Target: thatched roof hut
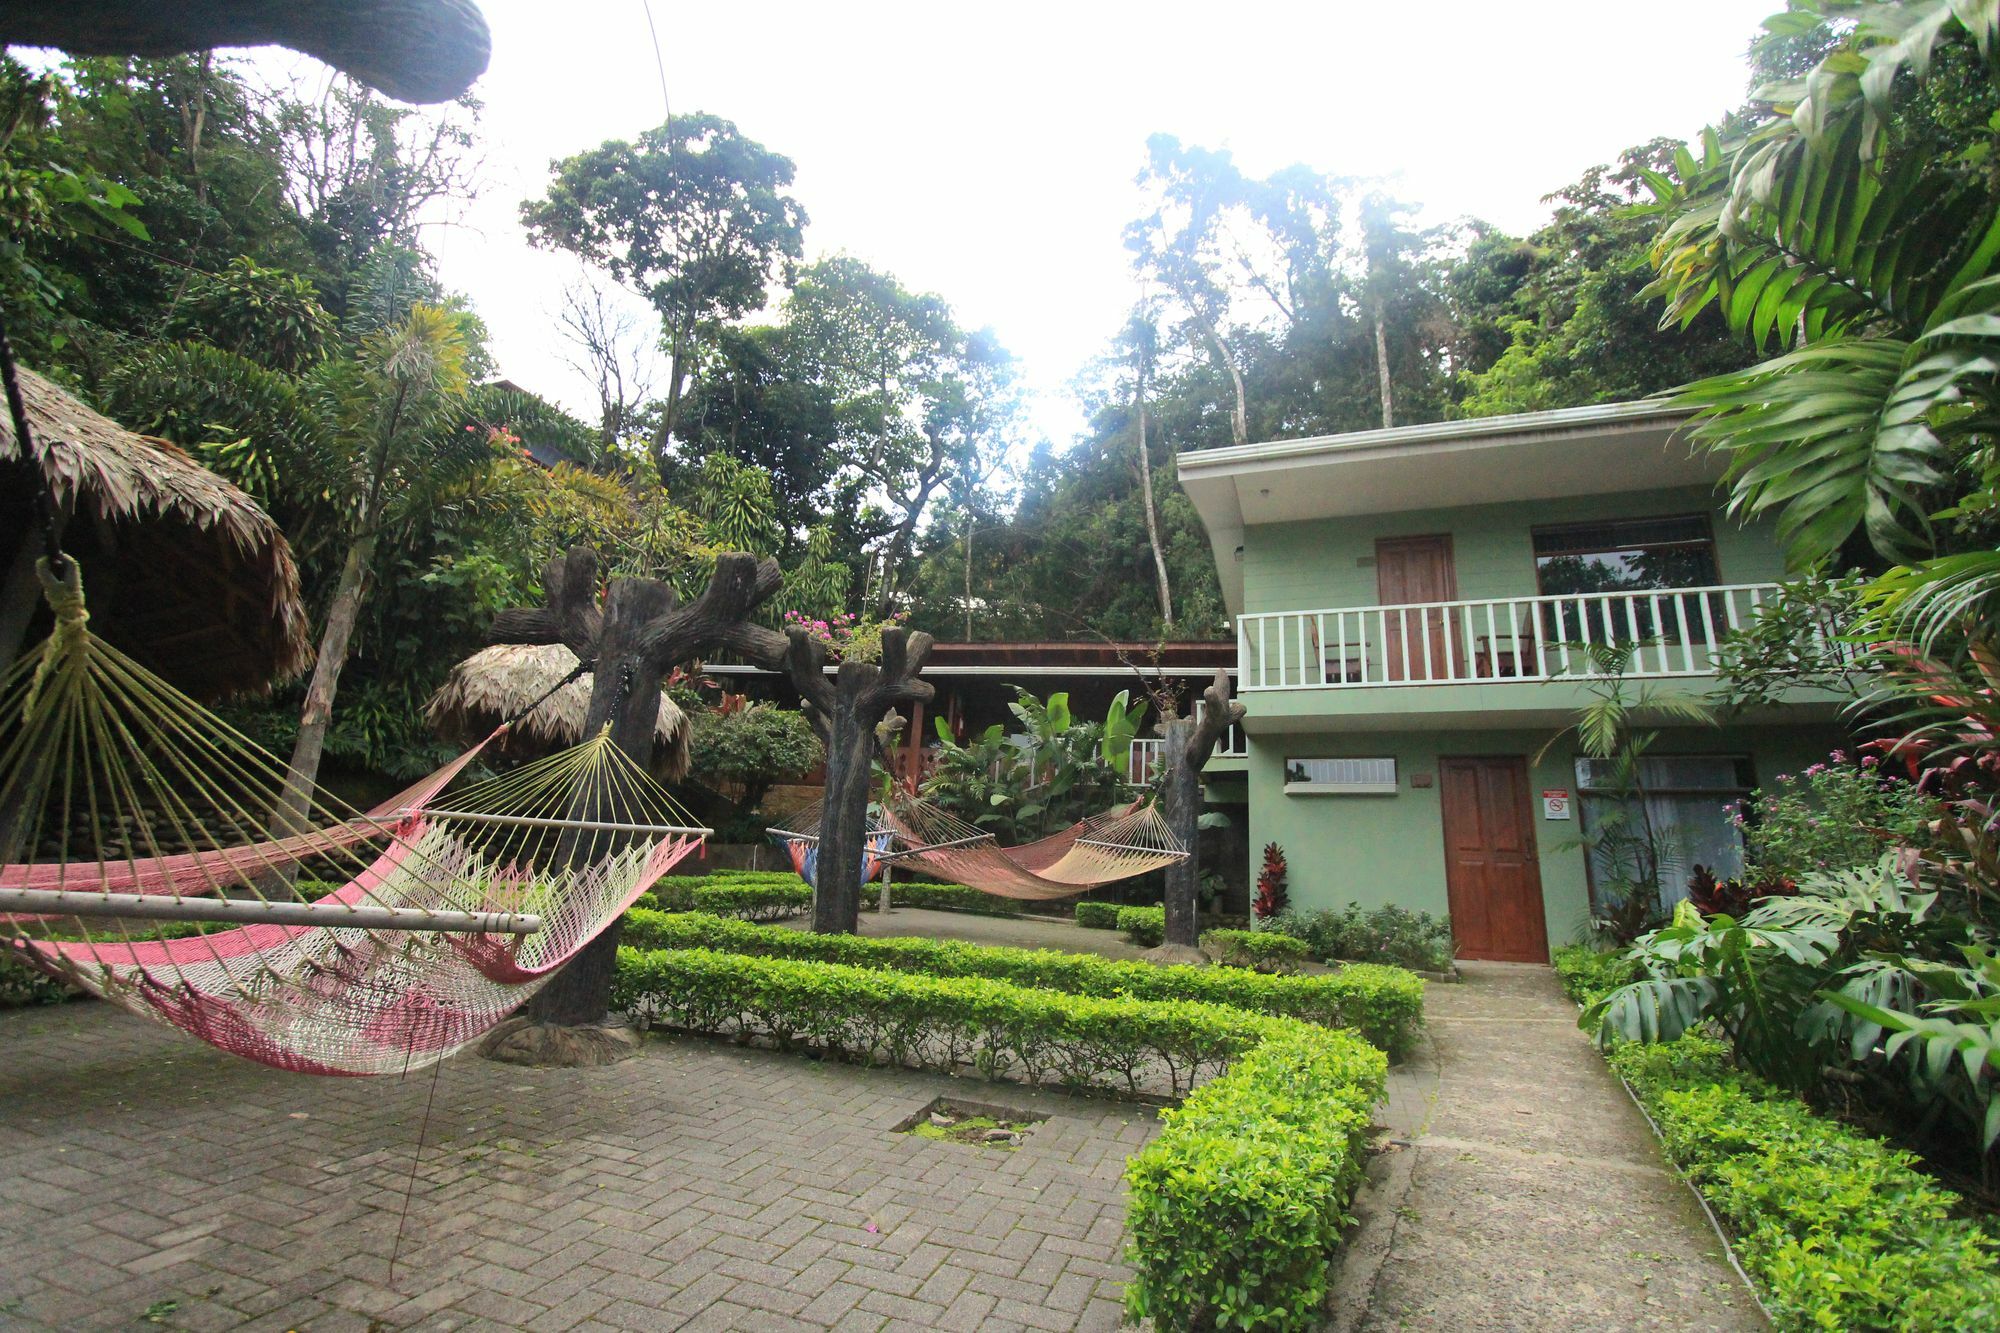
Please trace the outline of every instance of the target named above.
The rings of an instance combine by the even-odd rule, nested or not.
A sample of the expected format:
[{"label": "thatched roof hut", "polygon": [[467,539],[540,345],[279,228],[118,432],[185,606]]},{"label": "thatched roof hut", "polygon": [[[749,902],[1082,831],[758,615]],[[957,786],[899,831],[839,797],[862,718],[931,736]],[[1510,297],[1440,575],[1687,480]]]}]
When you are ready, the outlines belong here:
[{"label": "thatched roof hut", "polygon": [[[466,744],[489,733],[496,725],[538,699],[576,668],[579,659],[566,645],[507,645],[488,646],[457,665],[426,707],[426,717],[441,734]],[[509,748],[558,749],[582,740],[593,683],[593,675],[586,673],[558,690],[512,728]],[[685,777],[690,763],[691,727],[689,719],[662,691],[655,733],[654,772],[670,782]]]},{"label": "thatched roof hut", "polygon": [[[312,651],[297,569],[282,531],[250,497],[170,443],[133,434],[42,377],[20,370],[40,476],[69,516],[62,544],[80,563],[97,633],[198,699],[258,692],[305,669]],[[0,594],[0,661],[11,660],[40,606],[32,562],[42,551],[33,472],[20,466],[24,457],[5,412],[0,410],[0,533],[20,534],[0,547],[0,560],[10,560]]]}]

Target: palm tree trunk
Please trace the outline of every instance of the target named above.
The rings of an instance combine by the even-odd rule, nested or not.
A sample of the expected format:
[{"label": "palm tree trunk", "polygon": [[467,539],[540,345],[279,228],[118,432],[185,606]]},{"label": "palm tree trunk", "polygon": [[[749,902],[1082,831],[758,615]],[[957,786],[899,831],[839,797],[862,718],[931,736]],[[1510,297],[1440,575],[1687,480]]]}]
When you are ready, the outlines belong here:
[{"label": "palm tree trunk", "polygon": [[273,824],[278,834],[304,832],[310,826],[305,814],[313,796],[334,700],[365,594],[377,538],[372,530],[350,544],[318,647],[315,665],[301,712],[299,728]]}]

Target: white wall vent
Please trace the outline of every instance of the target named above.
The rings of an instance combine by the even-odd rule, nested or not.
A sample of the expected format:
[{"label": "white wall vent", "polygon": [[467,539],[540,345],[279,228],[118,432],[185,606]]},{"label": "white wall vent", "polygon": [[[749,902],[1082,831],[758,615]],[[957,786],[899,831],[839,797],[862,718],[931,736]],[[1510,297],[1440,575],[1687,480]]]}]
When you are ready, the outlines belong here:
[{"label": "white wall vent", "polygon": [[1285,791],[1289,794],[1381,795],[1395,794],[1398,790],[1397,763],[1393,757],[1371,758],[1287,758],[1285,768]]}]

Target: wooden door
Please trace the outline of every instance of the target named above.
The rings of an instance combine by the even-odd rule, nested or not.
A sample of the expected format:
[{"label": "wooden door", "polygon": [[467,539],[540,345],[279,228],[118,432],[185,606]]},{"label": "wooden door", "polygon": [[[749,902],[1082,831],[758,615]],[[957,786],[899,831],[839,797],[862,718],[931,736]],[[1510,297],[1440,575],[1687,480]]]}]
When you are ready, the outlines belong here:
[{"label": "wooden door", "polygon": [[[1391,606],[1454,601],[1457,597],[1451,538],[1447,535],[1378,539],[1376,549],[1379,606]],[[1384,640],[1385,680],[1420,682],[1447,679],[1464,673],[1457,660],[1456,637],[1450,630],[1446,611],[1387,611],[1380,618],[1379,628]]]},{"label": "wooden door", "polygon": [[1445,758],[1440,764],[1448,901],[1458,958],[1547,963],[1549,954],[1526,762],[1520,757]]}]

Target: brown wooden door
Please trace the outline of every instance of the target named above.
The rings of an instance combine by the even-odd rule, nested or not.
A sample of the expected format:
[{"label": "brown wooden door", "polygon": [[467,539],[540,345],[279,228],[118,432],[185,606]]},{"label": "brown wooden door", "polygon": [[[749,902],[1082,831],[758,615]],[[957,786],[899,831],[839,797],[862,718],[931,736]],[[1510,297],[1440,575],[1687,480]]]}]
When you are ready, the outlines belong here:
[{"label": "brown wooden door", "polygon": [[[1389,606],[1454,601],[1457,597],[1451,537],[1442,535],[1377,540],[1378,605]],[[1446,612],[1396,611],[1383,613],[1378,627],[1384,638],[1386,680],[1394,681],[1444,680],[1463,673],[1462,664],[1456,662],[1455,637],[1449,632]]]},{"label": "brown wooden door", "polygon": [[1520,757],[1445,758],[1440,765],[1448,899],[1457,956],[1462,958],[1547,963],[1549,954],[1526,762]]}]

